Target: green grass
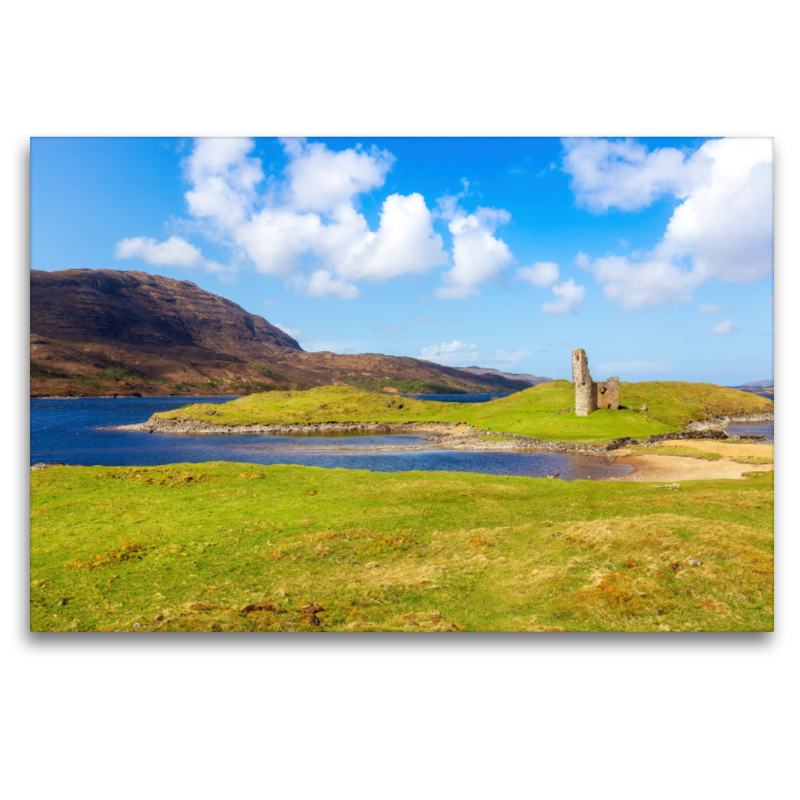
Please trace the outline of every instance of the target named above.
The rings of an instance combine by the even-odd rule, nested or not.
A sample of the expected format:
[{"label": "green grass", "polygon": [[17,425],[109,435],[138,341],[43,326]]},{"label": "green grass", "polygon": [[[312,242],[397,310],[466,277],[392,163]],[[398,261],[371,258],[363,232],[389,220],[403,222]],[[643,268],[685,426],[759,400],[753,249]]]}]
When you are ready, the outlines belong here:
[{"label": "green grass", "polygon": [[738,463],[756,465],[770,464],[774,462],[774,458],[753,456],[744,456],[732,458],[732,461]]},{"label": "green grass", "polygon": [[712,461],[720,460],[722,456],[715,453],[700,451],[693,448],[674,446],[638,446],[631,449],[637,454],[646,454],[695,458],[698,459]]},{"label": "green grass", "polygon": [[96,378],[103,381],[110,381],[117,382],[126,378],[139,379],[143,378],[142,372],[127,366],[122,362],[111,360],[107,360],[103,366],[103,370],[95,375]]},{"label": "green grass", "polygon": [[[398,380],[396,379],[369,377],[359,378],[342,378],[343,382],[352,387],[368,391],[381,392],[385,386],[396,389],[398,393],[413,394],[464,394],[476,392],[476,388],[469,384],[456,381],[449,383],[439,383],[417,379]],[[525,388],[529,384],[519,381],[512,381],[507,389],[498,389],[494,393],[502,393]],[[485,392],[489,395],[493,392]]]},{"label": "green grass", "polygon": [[255,363],[248,363],[248,366],[266,376],[272,378],[277,381],[277,380],[288,381],[286,376],[263,364]]},{"label": "green grass", "polygon": [[289,466],[212,463],[149,468],[58,467],[31,473],[31,629],[36,631],[141,630],[507,630],[649,631],[654,630],[773,630],[773,473],[761,473],[744,481],[694,481],[666,493],[655,484],[552,480],[429,472],[385,473]]},{"label": "green grass", "polygon": [[[305,391],[273,392],[253,395],[214,407],[222,416],[208,417],[209,406],[200,403],[186,410],[162,412],[153,416],[164,419],[194,419],[221,425],[238,424],[281,424],[323,422],[432,422],[465,423],[482,430],[521,434],[544,439],[596,444],[602,444],[619,437],[645,438],[649,435],[678,431],[688,422],[728,414],[773,411],[772,401],[744,392],[714,385],[670,382],[621,383],[621,404],[626,407],[619,410],[599,410],[586,417],[575,417],[573,385],[566,381],[553,381],[486,403],[459,404],[399,398],[344,386],[326,386]],[[649,412],[637,410],[646,402]]]}]

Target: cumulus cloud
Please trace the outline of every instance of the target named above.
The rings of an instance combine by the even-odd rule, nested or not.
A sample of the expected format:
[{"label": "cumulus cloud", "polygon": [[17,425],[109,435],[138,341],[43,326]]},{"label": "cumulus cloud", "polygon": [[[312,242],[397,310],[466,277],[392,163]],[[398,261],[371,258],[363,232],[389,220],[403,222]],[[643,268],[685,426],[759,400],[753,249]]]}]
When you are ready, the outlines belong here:
[{"label": "cumulus cloud", "polygon": [[157,239],[143,237],[125,238],[116,244],[114,254],[115,259],[125,259],[137,257],[152,265],[194,267],[203,265],[204,261],[200,250],[178,236],[172,236],[167,240],[158,244]]},{"label": "cumulus cloud", "polygon": [[552,262],[538,262],[530,266],[519,268],[515,274],[515,279],[525,280],[538,287],[546,287],[551,285],[557,281],[559,277],[559,269],[558,265]]},{"label": "cumulus cloud", "polygon": [[468,344],[455,340],[453,342],[440,344],[422,348],[420,358],[449,366],[464,366],[474,362],[479,352],[478,347],[474,344]]},{"label": "cumulus cloud", "polygon": [[260,160],[247,155],[255,146],[254,140],[242,138],[201,138],[195,140],[192,152],[183,161],[184,175],[193,187],[184,195],[189,211],[194,217],[207,220],[225,234],[245,222],[249,211],[258,199],[257,187],[265,179]]},{"label": "cumulus cloud", "polygon": [[449,197],[440,199],[440,214],[449,220],[448,226],[453,238],[453,267],[442,275],[443,285],[435,289],[435,296],[440,299],[459,299],[480,295],[476,285],[484,282],[497,280],[505,268],[514,261],[510,250],[504,241],[494,236],[496,228],[511,221],[510,215],[506,210],[480,207],[473,213],[467,213],[454,205]]},{"label": "cumulus cloud", "polygon": [[197,268],[218,274],[223,281],[228,282],[235,280],[236,266],[226,266],[204,258],[200,250],[182,238],[174,235],[160,243],[154,238],[143,237],[125,238],[116,244],[114,254],[115,259],[125,259],[137,257],[154,266],[179,267],[192,269]]},{"label": "cumulus cloud", "polygon": [[700,313],[708,315],[718,313],[720,309],[719,305],[713,304],[702,304],[697,308]]},{"label": "cumulus cloud", "polygon": [[596,282],[602,286],[604,295],[626,309],[641,310],[649,306],[658,305],[668,302],[686,303],[691,301],[692,293],[702,281],[697,273],[677,265],[656,252],[647,260],[634,262],[625,256],[607,256],[592,260],[585,254],[579,253],[576,264],[594,275]]},{"label": "cumulus cloud", "polygon": [[599,213],[615,207],[629,212],[649,205],[657,198],[667,193],[679,196],[685,192],[687,179],[685,167],[686,155],[675,148],[664,148],[648,151],[646,146],[631,140],[587,139],[564,139],[564,168],[571,178],[571,187],[579,204]]},{"label": "cumulus cloud", "polygon": [[287,190],[289,203],[293,209],[300,211],[330,212],[343,205],[349,205],[357,195],[381,187],[395,160],[393,154],[373,146],[368,151],[358,147],[336,152],[329,150],[324,143],[307,144],[302,139],[284,139],[283,143],[285,150],[291,159],[285,171],[289,180]]},{"label": "cumulus cloud", "polygon": [[[198,139],[183,163],[184,174],[191,187],[184,195],[196,230],[232,250],[235,259],[247,258],[260,273],[284,279],[311,297],[332,296],[350,300],[360,294],[355,281],[384,281],[398,276],[422,273],[449,263],[441,236],[433,230],[433,217],[421,194],[391,194],[383,201],[378,228],[372,231],[365,217],[355,207],[359,195],[381,187],[395,159],[385,149],[356,147],[336,152],[321,143],[309,143],[301,139],[287,139],[282,142],[288,161],[281,177],[265,176],[261,160],[251,154],[256,145],[253,139]],[[117,246],[130,255],[152,256],[152,246],[135,248],[124,240]],[[184,241],[183,259],[205,264],[198,249]]]},{"label": "cumulus cloud", "polygon": [[550,303],[546,303],[542,305],[542,311],[546,314],[551,314],[576,313],[582,305],[584,301],[586,292],[585,285],[577,286],[571,277],[569,280],[553,286],[552,290],[557,299]]},{"label": "cumulus cloud", "polygon": [[307,278],[301,275],[295,277],[294,282],[297,288],[303,291],[307,296],[319,298],[330,296],[348,300],[355,299],[360,295],[360,290],[353,284],[335,277],[331,271],[325,270],[316,270]]},{"label": "cumulus cloud", "polygon": [[735,332],[735,328],[733,322],[730,320],[726,320],[713,327],[710,332],[713,335],[727,335],[731,334]]},{"label": "cumulus cloud", "polygon": [[771,276],[773,260],[772,191],[772,142],[767,139],[711,139],[692,154],[665,147],[652,151],[633,141],[565,140],[564,168],[570,175],[577,203],[599,213],[613,209],[632,211],[645,207],[664,195],[683,201],[674,210],[661,241],[650,252],[634,257],[608,255],[594,259],[580,253],[577,264],[593,273],[605,295],[625,308],[638,310],[671,302],[690,303],[694,290],[705,281],[752,282]]}]

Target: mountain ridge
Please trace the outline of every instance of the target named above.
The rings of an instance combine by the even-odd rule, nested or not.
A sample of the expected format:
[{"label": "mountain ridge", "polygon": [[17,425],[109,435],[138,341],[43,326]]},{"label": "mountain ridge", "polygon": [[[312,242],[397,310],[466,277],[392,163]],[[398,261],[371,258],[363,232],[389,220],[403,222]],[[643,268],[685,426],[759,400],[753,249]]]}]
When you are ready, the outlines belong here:
[{"label": "mountain ridge", "polygon": [[400,391],[439,393],[484,392],[508,393],[527,388],[529,383],[493,375],[475,375],[418,359],[369,353],[354,355],[304,351],[296,340],[263,318],[249,313],[228,299],[203,290],[194,283],[136,271],[82,269],[49,272],[31,269],[30,316],[31,396],[109,396],[246,394],[257,391],[341,384],[376,390],[390,388]]},{"label": "mountain ridge", "polygon": [[511,380],[515,380],[524,381],[530,385],[533,386],[552,381],[553,378],[541,377],[530,374],[526,374],[510,373],[491,368],[486,368],[475,366],[461,368],[463,371],[478,375],[485,375],[489,374],[505,378]]}]

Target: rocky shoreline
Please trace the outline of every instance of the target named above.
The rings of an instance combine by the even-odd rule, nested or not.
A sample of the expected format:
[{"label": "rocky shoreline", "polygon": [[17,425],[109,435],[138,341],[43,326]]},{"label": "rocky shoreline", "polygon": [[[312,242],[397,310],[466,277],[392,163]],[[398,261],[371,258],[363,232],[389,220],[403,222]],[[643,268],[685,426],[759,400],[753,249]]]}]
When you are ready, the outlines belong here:
[{"label": "rocky shoreline", "polygon": [[[763,413],[750,415],[737,415],[690,423],[683,431],[649,436],[644,439],[626,437],[615,439],[603,446],[568,442],[544,440],[519,434],[484,430],[465,425],[432,422],[428,423],[407,422],[394,424],[361,422],[329,422],[298,424],[276,424],[226,425],[194,420],[165,420],[152,418],[143,423],[119,426],[113,429],[153,433],[195,435],[225,435],[248,434],[277,435],[323,435],[327,433],[422,434],[431,445],[386,445],[363,448],[378,451],[398,451],[431,449],[544,452],[598,456],[616,461],[615,451],[631,445],[648,445],[671,440],[702,439],[720,439],[736,441],[759,441],[765,437],[755,436],[730,436],[725,429],[730,423],[773,421],[774,414]],[[490,436],[504,437],[496,442],[486,438]]]}]

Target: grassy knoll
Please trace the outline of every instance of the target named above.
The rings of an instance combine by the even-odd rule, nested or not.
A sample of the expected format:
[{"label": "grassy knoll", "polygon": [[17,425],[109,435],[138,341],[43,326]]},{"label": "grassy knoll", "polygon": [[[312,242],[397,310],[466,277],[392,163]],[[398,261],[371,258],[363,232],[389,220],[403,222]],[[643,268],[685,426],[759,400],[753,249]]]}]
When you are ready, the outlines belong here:
[{"label": "grassy knoll", "polygon": [[[460,404],[399,398],[342,386],[321,387],[306,391],[272,393],[241,398],[222,405],[199,404],[153,415],[163,419],[194,419],[221,425],[261,423],[266,424],[323,422],[463,422],[481,429],[521,434],[545,439],[600,444],[622,436],[642,437],[679,430],[688,422],[727,414],[772,411],[773,402],[749,393],[714,385],[671,382],[621,383],[621,404],[627,407],[617,411],[601,410],[581,419],[574,415],[574,393],[572,384],[566,381],[552,381],[488,403]],[[639,410],[646,403],[648,412]]]},{"label": "grassy knoll", "polygon": [[773,473],[759,473],[745,481],[695,481],[672,490],[656,484],[579,482],[431,472],[383,473],[288,466],[212,463],[145,468],[58,467],[31,473],[31,628],[36,631],[134,630],[201,631],[306,630],[350,631],[387,630],[582,630],[647,631],[672,630],[773,630]]}]

